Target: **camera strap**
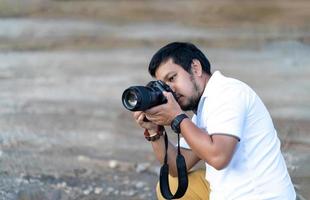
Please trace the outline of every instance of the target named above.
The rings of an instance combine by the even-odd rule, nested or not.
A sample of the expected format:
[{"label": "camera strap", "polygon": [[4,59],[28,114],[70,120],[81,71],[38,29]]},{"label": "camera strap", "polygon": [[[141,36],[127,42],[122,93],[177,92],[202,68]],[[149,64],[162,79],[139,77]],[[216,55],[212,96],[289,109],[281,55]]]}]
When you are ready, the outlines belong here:
[{"label": "camera strap", "polygon": [[168,137],[166,131],[164,131],[165,143],[165,154],[164,163],[160,170],[160,181],[159,179],[160,185],[160,190],[163,197],[170,200],[171,199],[181,198],[185,193],[187,189],[188,185],[188,180],[186,163],[184,158],[180,151],[180,134],[176,134],[178,135],[178,150],[176,159],[176,163],[178,176],[178,187],[176,193],[173,195],[171,192],[169,185],[169,167],[167,159],[168,141]]}]

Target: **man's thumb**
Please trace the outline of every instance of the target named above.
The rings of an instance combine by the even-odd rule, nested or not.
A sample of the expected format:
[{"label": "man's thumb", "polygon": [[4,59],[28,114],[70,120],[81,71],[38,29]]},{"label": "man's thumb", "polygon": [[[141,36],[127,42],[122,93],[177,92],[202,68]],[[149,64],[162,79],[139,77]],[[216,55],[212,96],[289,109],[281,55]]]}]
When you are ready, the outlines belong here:
[{"label": "man's thumb", "polygon": [[170,92],[163,91],[163,94],[169,101],[172,97],[172,93]]}]

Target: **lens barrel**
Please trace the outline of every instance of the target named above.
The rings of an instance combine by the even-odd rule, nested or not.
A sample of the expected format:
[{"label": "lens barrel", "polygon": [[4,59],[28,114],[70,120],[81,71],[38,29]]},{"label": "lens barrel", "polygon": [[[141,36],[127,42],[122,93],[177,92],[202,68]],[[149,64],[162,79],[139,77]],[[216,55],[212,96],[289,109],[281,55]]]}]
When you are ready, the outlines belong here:
[{"label": "lens barrel", "polygon": [[131,111],[144,111],[154,106],[159,105],[165,102],[166,98],[163,96],[162,91],[161,91],[156,88],[149,87],[145,86],[133,86],[126,89],[123,93],[122,98],[122,102],[125,108]]}]

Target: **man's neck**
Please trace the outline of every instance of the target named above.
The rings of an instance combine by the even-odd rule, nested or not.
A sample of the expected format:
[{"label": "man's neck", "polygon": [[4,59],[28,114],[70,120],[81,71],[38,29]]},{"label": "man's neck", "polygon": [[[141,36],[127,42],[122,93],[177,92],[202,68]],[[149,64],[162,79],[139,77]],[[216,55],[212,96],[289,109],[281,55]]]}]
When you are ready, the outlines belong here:
[{"label": "man's neck", "polygon": [[206,87],[208,82],[210,79],[212,75],[211,73],[211,75],[205,74],[203,78],[200,90],[200,97],[198,102],[197,103],[197,104],[193,110],[192,108],[192,112],[195,114],[197,114],[198,106],[202,96]]}]

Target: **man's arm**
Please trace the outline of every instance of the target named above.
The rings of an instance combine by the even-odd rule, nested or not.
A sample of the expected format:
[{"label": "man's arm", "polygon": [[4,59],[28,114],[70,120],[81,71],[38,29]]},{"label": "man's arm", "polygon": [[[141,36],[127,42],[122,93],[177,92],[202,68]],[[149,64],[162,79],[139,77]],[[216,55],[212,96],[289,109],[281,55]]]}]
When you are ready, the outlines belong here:
[{"label": "man's arm", "polygon": [[[181,122],[181,132],[188,144],[191,148],[191,150],[181,148],[181,152],[184,157],[186,161],[187,169],[189,170],[201,159],[218,170],[225,168],[229,163],[234,153],[238,140],[236,137],[228,135],[222,134],[216,134],[210,135],[201,129],[199,128],[188,119],[186,119]],[[173,176],[177,176],[176,163],[177,148],[172,144],[168,141],[168,161],[170,173]],[[155,154],[158,160],[163,164],[165,153],[165,148],[164,137],[162,137],[158,140],[151,143]]]},{"label": "man's arm", "polygon": [[194,153],[198,155],[200,158],[218,170],[225,168],[229,163],[233,155],[238,142],[238,140],[236,137],[219,133],[211,135],[211,136],[203,130],[199,128],[188,119],[186,119],[181,122],[180,128],[181,126],[181,131],[183,136]]}]

